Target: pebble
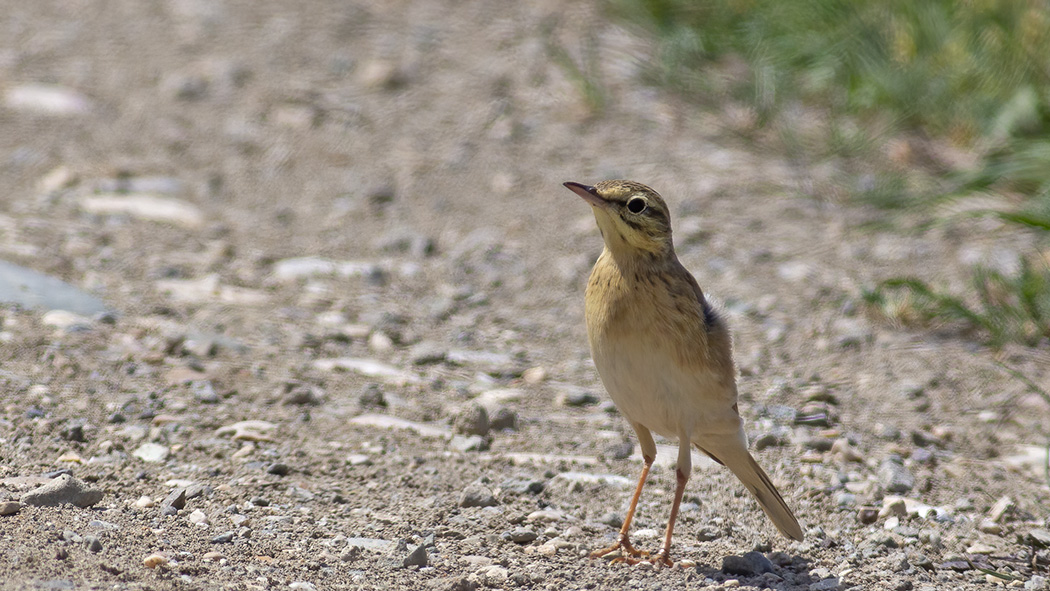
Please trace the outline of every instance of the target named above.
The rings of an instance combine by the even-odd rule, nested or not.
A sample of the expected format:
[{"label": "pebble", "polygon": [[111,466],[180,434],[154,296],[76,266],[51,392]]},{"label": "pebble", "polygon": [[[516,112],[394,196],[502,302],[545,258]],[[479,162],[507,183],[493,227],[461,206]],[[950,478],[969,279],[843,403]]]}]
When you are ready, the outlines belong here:
[{"label": "pebble", "polygon": [[289,589],[296,591],[316,591],[316,587],[313,583],[306,581],[294,581],[289,584]]},{"label": "pebble", "polygon": [[543,382],[547,377],[547,371],[545,367],[537,366],[525,370],[522,374],[522,379],[529,384],[537,384]]},{"label": "pebble", "polygon": [[449,447],[455,451],[463,453],[470,452],[474,452],[487,451],[490,446],[489,440],[478,435],[465,436],[461,435],[454,435],[449,442]]},{"label": "pebble", "polygon": [[89,507],[101,501],[104,495],[102,490],[90,488],[78,479],[68,474],[62,474],[40,487],[23,494],[20,500],[22,504],[36,506],[56,506],[69,503],[81,508]]},{"label": "pebble", "polygon": [[381,414],[363,414],[349,420],[349,424],[390,429],[403,429],[413,431],[420,435],[428,437],[452,438],[452,431],[447,428],[425,423],[421,423]]},{"label": "pebble", "polygon": [[406,556],[402,559],[402,566],[406,568],[412,566],[424,567],[429,565],[429,558],[424,544],[419,544]]},{"label": "pebble", "polygon": [[462,491],[459,501],[459,506],[464,508],[477,507],[491,507],[499,504],[497,500],[488,489],[477,485],[470,485]]},{"label": "pebble", "polygon": [[491,374],[513,374],[520,373],[519,366],[511,355],[507,354],[487,351],[455,350],[451,350],[447,353],[446,360],[453,365],[468,366],[480,371]]},{"label": "pebble", "polygon": [[282,397],[283,404],[288,405],[307,405],[316,406],[323,403],[325,396],[324,390],[314,384],[291,382],[284,385],[285,392]]},{"label": "pebble", "polygon": [[68,332],[75,332],[90,329],[93,322],[91,318],[68,311],[64,310],[51,310],[42,315],[41,319],[41,323],[61,331]]},{"label": "pebble", "polygon": [[1024,589],[1036,591],[1050,589],[1050,583],[1046,577],[1039,575],[1033,575],[1029,580],[1024,583]]},{"label": "pebble", "polygon": [[157,463],[167,460],[170,454],[170,449],[166,446],[156,443],[148,442],[141,445],[132,452],[132,455],[148,463]]},{"label": "pebble", "polygon": [[127,194],[111,193],[101,193],[83,197],[79,203],[81,209],[88,213],[99,215],[126,215],[132,218],[148,221],[169,223],[190,228],[199,228],[204,224],[205,218],[204,213],[192,203],[183,200],[146,193]]},{"label": "pebble", "polygon": [[275,279],[282,282],[292,282],[312,276],[328,276],[332,275],[345,278],[360,277],[372,280],[378,280],[386,273],[380,265],[371,262],[355,261],[339,261],[317,257],[299,257],[280,260],[273,264],[272,272]]},{"label": "pebble", "polygon": [[883,504],[878,514],[879,518],[884,518],[892,516],[902,517],[907,515],[906,502],[902,497],[896,496],[888,496],[883,499]]},{"label": "pebble", "polygon": [[12,515],[17,513],[21,508],[21,503],[17,501],[5,501],[0,503],[0,516]]},{"label": "pebble", "polygon": [[809,587],[809,591],[837,591],[840,587],[840,581],[837,577],[832,577],[813,583]]},{"label": "pebble", "polygon": [[99,299],[59,279],[0,259],[0,302],[15,304],[28,308],[41,308],[45,310],[63,310],[82,316],[89,317],[108,312],[104,303]]},{"label": "pebble", "polygon": [[523,544],[529,543],[537,539],[538,535],[532,528],[526,527],[518,527],[504,534],[504,538],[514,543]]},{"label": "pebble", "polygon": [[756,551],[752,551],[740,556],[731,555],[723,558],[722,567],[722,572],[729,575],[739,575],[753,577],[769,572],[773,572],[774,568],[772,563],[762,554]]},{"label": "pebble", "polygon": [[441,363],[445,361],[447,354],[447,349],[440,343],[428,341],[424,341],[412,346],[409,352],[408,358],[413,365],[429,365]]},{"label": "pebble", "polygon": [[88,114],[92,109],[92,103],[86,96],[74,90],[62,86],[45,84],[25,84],[12,87],[4,95],[4,106],[14,111],[32,112],[44,115],[57,116],[72,116]]},{"label": "pebble", "polygon": [[886,491],[892,493],[905,493],[909,492],[914,488],[915,482],[915,478],[911,473],[901,462],[899,458],[893,457],[885,459],[881,464],[877,474],[879,484]]},{"label": "pebble", "polygon": [[156,281],[155,286],[157,290],[176,302],[195,304],[215,302],[225,304],[249,306],[255,306],[267,303],[270,298],[266,293],[255,289],[222,285],[220,276],[216,273],[211,273],[197,279],[172,279]]},{"label": "pebble", "polygon": [[199,509],[196,509],[187,516],[187,520],[191,523],[198,525],[208,525],[208,519],[205,513]]},{"label": "pebble", "polygon": [[268,474],[280,476],[286,476],[291,472],[291,468],[287,464],[280,462],[276,462],[269,465],[266,470]]},{"label": "pebble", "polygon": [[628,478],[613,474],[599,474],[569,471],[557,474],[553,479],[565,484],[568,489],[572,492],[581,492],[588,486],[604,486],[619,489],[626,489],[631,487],[635,484]]},{"label": "pebble", "polygon": [[231,543],[236,533],[232,531],[228,531],[221,534],[215,536],[210,539],[210,543],[214,544],[225,543]]},{"label": "pebble", "polygon": [[1026,540],[1029,544],[1044,548],[1050,548],[1050,531],[1043,529],[1031,529],[1026,536]]},{"label": "pebble", "polygon": [[863,524],[872,524],[879,518],[879,510],[873,507],[862,507],[858,510],[857,517],[859,522]]},{"label": "pebble", "polygon": [[518,427],[518,415],[516,411],[506,408],[498,408],[494,413],[490,413],[490,430],[495,431],[511,430],[516,431]]},{"label": "pebble", "polygon": [[509,570],[499,565],[491,565],[480,568],[475,572],[473,577],[479,583],[485,586],[500,588],[506,583],[509,577]]},{"label": "pebble", "polygon": [[214,551],[209,551],[202,555],[202,560],[213,561],[219,561],[225,559],[225,555],[220,552]]},{"label": "pebble", "polygon": [[184,508],[186,504],[187,490],[185,487],[179,487],[174,490],[162,501],[160,509],[161,515],[176,515],[178,511]]},{"label": "pebble", "polygon": [[372,359],[343,357],[345,358],[329,358],[316,360],[313,364],[316,369],[327,372],[342,371],[350,371],[368,377],[379,378],[396,385],[402,386],[420,382],[419,378],[394,366]]},{"label": "pebble", "polygon": [[97,553],[103,551],[103,545],[97,537],[93,535],[85,535],[83,539],[85,546],[93,553]]},{"label": "pebble", "polygon": [[997,500],[995,504],[989,510],[987,518],[995,523],[1002,523],[1015,508],[1013,500],[1008,496],[1003,496]]},{"label": "pebble", "polygon": [[484,436],[488,434],[490,427],[488,414],[484,406],[474,403],[465,406],[453,415],[453,428],[456,433],[471,435]]},{"label": "pebble", "polygon": [[222,437],[222,436],[231,435],[233,440],[257,442],[273,442],[274,440],[270,435],[271,432],[275,431],[277,426],[275,424],[260,420],[247,420],[234,423],[221,427],[216,430],[216,435]]},{"label": "pebble", "polygon": [[154,569],[158,567],[165,566],[169,563],[169,559],[161,553],[153,553],[144,558],[143,565],[147,568]]},{"label": "pebble", "polygon": [[519,495],[530,494],[539,494],[544,490],[545,486],[543,481],[524,478],[520,479],[512,479],[504,479],[499,486],[500,490],[507,493]]}]

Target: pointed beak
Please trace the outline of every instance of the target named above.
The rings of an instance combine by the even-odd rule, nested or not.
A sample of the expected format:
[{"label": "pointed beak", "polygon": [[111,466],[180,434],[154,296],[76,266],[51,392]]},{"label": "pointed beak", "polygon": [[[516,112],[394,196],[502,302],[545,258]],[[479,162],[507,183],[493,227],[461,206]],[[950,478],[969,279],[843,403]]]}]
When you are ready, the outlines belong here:
[{"label": "pointed beak", "polygon": [[608,204],[606,200],[600,196],[596,189],[592,186],[574,182],[565,182],[563,185],[581,197],[591,205],[596,207],[605,208]]}]

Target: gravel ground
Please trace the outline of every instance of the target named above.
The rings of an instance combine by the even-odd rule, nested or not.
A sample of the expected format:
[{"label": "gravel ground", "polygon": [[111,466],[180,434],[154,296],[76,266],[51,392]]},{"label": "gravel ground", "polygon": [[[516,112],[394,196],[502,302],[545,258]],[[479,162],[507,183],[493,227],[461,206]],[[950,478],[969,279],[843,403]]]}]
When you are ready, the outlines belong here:
[{"label": "gravel ground", "polygon": [[[0,271],[19,302],[0,309],[0,580],[4,589],[723,589],[975,589],[998,585],[1043,590],[1050,562],[1045,444],[1050,424],[1048,401],[999,368],[1002,362],[1050,389],[1048,348],[986,351],[950,325],[914,333],[865,312],[861,287],[891,275],[914,274],[957,286],[975,261],[1009,265],[1026,240],[989,220],[872,229],[881,214],[846,203],[825,188],[834,166],[803,167],[742,144],[730,130],[740,111],[702,112],[638,81],[647,44],[609,23],[591,3],[402,2],[4,1],[0,54],[0,256],[13,265]],[[805,526],[805,542],[784,541],[730,473],[698,456],[676,533],[676,568],[631,567],[585,557],[613,539],[641,464],[632,434],[607,400],[588,357],[582,311],[583,284],[602,243],[587,207],[559,183],[619,177],[646,182],[664,194],[672,208],[680,257],[723,308],[734,330],[742,404],[755,452]],[[674,488],[673,453],[663,446],[636,518],[634,538],[642,547],[657,547]],[[595,54],[606,103],[600,113],[554,56]]]}]

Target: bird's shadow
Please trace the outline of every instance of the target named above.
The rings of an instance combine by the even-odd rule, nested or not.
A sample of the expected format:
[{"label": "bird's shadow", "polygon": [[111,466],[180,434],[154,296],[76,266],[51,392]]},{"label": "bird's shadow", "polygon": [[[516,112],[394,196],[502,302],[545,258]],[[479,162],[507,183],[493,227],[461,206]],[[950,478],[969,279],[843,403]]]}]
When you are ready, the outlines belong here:
[{"label": "bird's shadow", "polygon": [[785,591],[808,590],[811,584],[819,582],[809,574],[811,567],[811,563],[807,558],[782,552],[766,553],[767,557],[773,557],[773,570],[765,573],[751,575],[735,574],[728,573],[712,565],[701,564],[696,567],[697,574],[707,579],[711,579],[718,583],[735,578],[742,584]]}]

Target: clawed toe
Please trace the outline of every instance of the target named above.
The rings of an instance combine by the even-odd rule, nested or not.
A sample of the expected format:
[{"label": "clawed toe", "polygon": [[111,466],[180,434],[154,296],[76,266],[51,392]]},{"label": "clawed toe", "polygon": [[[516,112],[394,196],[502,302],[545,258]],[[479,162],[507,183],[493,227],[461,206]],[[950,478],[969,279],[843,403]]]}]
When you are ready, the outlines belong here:
[{"label": "clawed toe", "polygon": [[623,538],[610,547],[594,551],[589,556],[591,559],[604,557],[615,552],[620,552],[620,556],[613,558],[612,562],[623,562],[633,565],[649,558],[649,553],[635,548],[631,544],[627,538]]}]

